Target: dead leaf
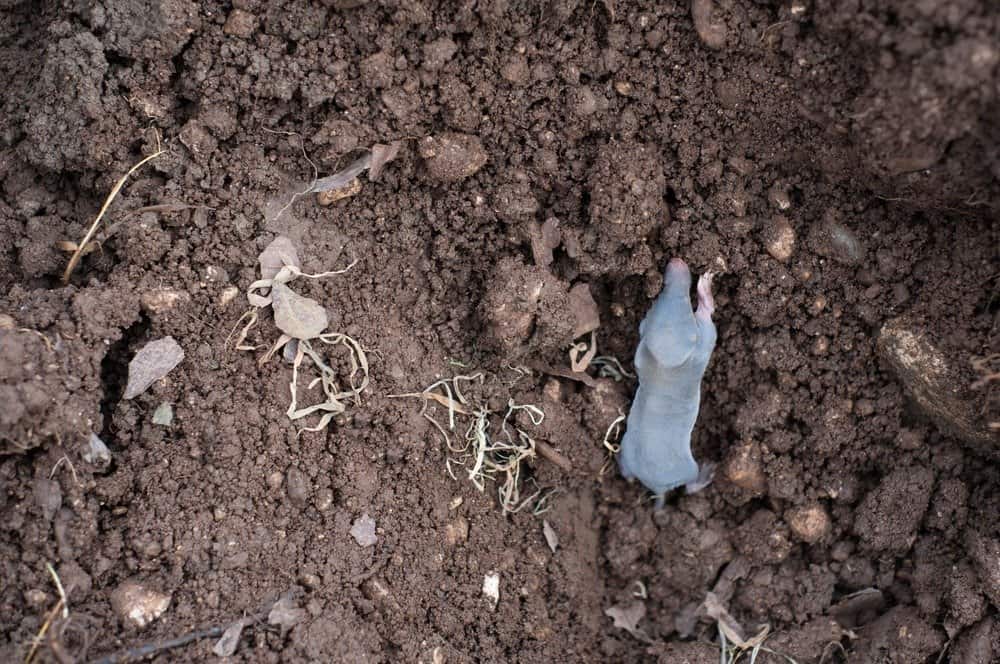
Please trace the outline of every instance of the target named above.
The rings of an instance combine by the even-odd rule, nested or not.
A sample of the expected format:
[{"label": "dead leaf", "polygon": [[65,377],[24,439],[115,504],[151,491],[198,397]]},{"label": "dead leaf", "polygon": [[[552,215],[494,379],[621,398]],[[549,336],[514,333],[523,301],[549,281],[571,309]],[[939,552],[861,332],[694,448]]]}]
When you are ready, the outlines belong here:
[{"label": "dead leaf", "polygon": [[279,330],[291,337],[297,339],[313,339],[319,336],[328,325],[328,319],[325,309],[315,300],[298,295],[283,283],[277,282],[272,284],[271,297],[275,323]]},{"label": "dead leaf", "polygon": [[284,236],[277,236],[260,254],[258,258],[262,279],[267,280],[273,279],[284,266],[300,267],[297,251],[291,239]]},{"label": "dead leaf", "polygon": [[283,597],[274,604],[269,612],[268,619],[268,624],[280,626],[282,637],[298,623],[304,619],[305,615],[304,611],[299,607],[296,601],[289,597]]},{"label": "dead leaf", "polygon": [[751,649],[763,643],[769,634],[770,626],[765,624],[756,635],[749,637],[745,636],[745,631],[743,627],[728,611],[721,603],[713,592],[707,592],[704,604],[706,613],[716,621],[721,632],[725,635],[726,639],[741,649]]},{"label": "dead leaf", "polygon": [[554,554],[558,548],[559,540],[556,532],[547,520],[543,520],[542,529],[543,527],[543,535],[549,547]]},{"label": "dead leaf", "polygon": [[219,657],[228,657],[234,654],[238,646],[245,625],[244,621],[240,620],[228,627],[213,648],[212,652]]},{"label": "dead leaf", "polygon": [[646,611],[645,604],[641,601],[635,601],[626,606],[615,606],[605,609],[604,614],[613,619],[613,627],[624,630],[639,640],[647,643],[653,641],[642,629],[638,627],[639,622],[644,618]]},{"label": "dead leaf", "polygon": [[396,158],[402,145],[402,141],[394,141],[387,145],[383,144],[376,144],[372,146],[371,153],[371,162],[369,168],[368,177],[370,181],[375,181],[379,178],[384,166]]},{"label": "dead leaf", "polygon": [[129,365],[128,380],[123,397],[127,400],[135,397],[142,393],[158,380],[164,377],[184,359],[184,351],[172,337],[168,336],[148,344],[136,353]]}]

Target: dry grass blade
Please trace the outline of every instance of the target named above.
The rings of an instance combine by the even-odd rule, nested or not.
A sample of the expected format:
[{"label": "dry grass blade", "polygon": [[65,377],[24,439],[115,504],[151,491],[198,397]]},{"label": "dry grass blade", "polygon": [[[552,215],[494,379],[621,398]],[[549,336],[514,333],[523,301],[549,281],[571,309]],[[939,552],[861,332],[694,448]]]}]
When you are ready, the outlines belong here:
[{"label": "dry grass blade", "polygon": [[129,169],[115,185],[105,200],[97,216],[85,236],[78,244],[76,250],[71,257],[63,275],[63,283],[67,284],[74,270],[78,264],[98,229],[101,221],[112,203],[129,177],[145,164],[162,155],[166,151],[159,147],[159,136],[156,135],[157,149],[154,153],[144,158]]}]

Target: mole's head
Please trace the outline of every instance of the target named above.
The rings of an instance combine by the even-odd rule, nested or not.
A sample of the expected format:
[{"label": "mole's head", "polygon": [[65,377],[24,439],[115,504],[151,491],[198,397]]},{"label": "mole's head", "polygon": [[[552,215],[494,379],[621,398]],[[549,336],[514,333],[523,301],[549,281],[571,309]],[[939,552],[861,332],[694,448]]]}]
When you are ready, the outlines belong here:
[{"label": "mole's head", "polygon": [[680,297],[689,298],[691,283],[691,273],[685,261],[680,258],[672,258],[668,263],[664,275],[664,289],[668,296],[676,295]]},{"label": "mole's head", "polygon": [[669,260],[664,273],[664,287],[640,330],[646,346],[661,367],[677,367],[685,363],[695,350],[698,342],[699,330],[692,309],[690,292],[691,284],[691,273],[686,263],[680,257]]}]

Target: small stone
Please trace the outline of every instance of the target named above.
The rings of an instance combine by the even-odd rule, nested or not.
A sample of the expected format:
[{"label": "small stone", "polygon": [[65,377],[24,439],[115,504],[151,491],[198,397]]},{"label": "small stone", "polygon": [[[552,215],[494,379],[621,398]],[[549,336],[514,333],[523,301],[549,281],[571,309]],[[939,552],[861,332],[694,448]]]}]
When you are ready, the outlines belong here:
[{"label": "small stone", "polygon": [[162,402],[156,409],[153,414],[152,419],[153,424],[156,425],[168,427],[172,424],[173,418],[173,409],[170,402]]},{"label": "small stone", "polygon": [[304,504],[307,500],[311,489],[308,477],[299,469],[292,467],[287,471],[286,478],[286,492],[290,500],[294,503],[300,505]]},{"label": "small stone", "polygon": [[267,478],[266,482],[269,488],[276,491],[281,487],[284,480],[284,475],[279,471],[272,472]]},{"label": "small stone", "polygon": [[111,454],[105,443],[96,434],[91,433],[82,455],[83,460],[88,463],[98,466],[103,466],[109,464],[111,460]]},{"label": "small stone", "polygon": [[239,294],[239,289],[235,286],[230,286],[223,289],[219,296],[218,303],[219,308],[224,308],[236,298]]},{"label": "small stone", "polygon": [[762,494],[767,486],[767,482],[761,461],[759,446],[755,443],[746,443],[733,448],[729,453],[723,465],[722,472],[723,476],[738,487],[756,495]]},{"label": "small stone", "polygon": [[376,521],[365,512],[362,516],[355,521],[350,531],[350,535],[354,538],[358,545],[362,547],[368,547],[377,544],[376,525]]},{"label": "small stone", "polygon": [[143,310],[148,313],[157,314],[163,314],[175,308],[179,305],[187,303],[191,301],[190,295],[185,291],[168,288],[158,288],[141,294],[140,301]]},{"label": "small stone", "polygon": [[496,610],[499,600],[499,574],[494,572],[485,575],[482,588],[482,592],[489,602],[492,609]]},{"label": "small stone", "polygon": [[14,318],[7,314],[0,314],[0,330],[13,330],[16,326],[16,322]]},{"label": "small stone", "polygon": [[143,628],[155,620],[165,612],[171,601],[170,595],[148,588],[136,581],[128,580],[119,585],[111,594],[111,601],[113,609],[123,623],[139,629]]},{"label": "small stone", "polygon": [[425,137],[418,145],[419,154],[424,160],[428,176],[432,179],[442,182],[456,182],[470,177],[483,167],[487,160],[487,155],[478,136],[453,132],[446,132],[438,135]]},{"label": "small stone", "polygon": [[258,24],[257,17],[253,14],[240,9],[234,9],[229,15],[223,27],[223,33],[229,35],[245,39],[249,39],[255,32]]},{"label": "small stone", "polygon": [[822,505],[813,504],[800,507],[792,508],[785,513],[785,519],[794,535],[806,543],[813,544],[824,538],[830,532],[830,519]]},{"label": "small stone", "polygon": [[787,261],[792,255],[795,245],[795,232],[789,220],[783,214],[772,217],[764,231],[762,238],[766,250],[775,259],[783,262]]},{"label": "small stone", "polygon": [[463,545],[467,540],[469,531],[469,525],[467,520],[463,516],[459,516],[445,525],[445,542],[447,546],[452,547]]},{"label": "small stone", "polygon": [[786,189],[778,184],[774,184],[768,192],[768,199],[775,208],[782,212],[787,211],[791,206],[791,200]]},{"label": "small stone", "polygon": [[50,597],[43,591],[39,589],[29,589],[24,594],[24,598],[27,605],[37,610],[47,605]]}]

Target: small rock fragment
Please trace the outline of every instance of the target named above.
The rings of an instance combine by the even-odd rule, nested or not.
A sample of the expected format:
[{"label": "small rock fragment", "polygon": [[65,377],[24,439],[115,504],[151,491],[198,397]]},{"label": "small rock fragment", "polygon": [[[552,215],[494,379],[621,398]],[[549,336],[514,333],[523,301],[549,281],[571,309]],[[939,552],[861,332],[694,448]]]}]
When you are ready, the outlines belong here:
[{"label": "small rock fragment", "polygon": [[149,343],[138,352],[130,363],[129,368],[128,382],[123,397],[127,400],[135,397],[142,393],[158,380],[164,377],[184,359],[184,351],[173,337],[169,336]]},{"label": "small rock fragment", "polygon": [[446,183],[459,181],[474,175],[487,162],[487,155],[478,136],[453,132],[446,132],[438,135],[425,137],[419,144],[419,154],[424,159],[428,175],[431,179]]},{"label": "small rock fragment", "polygon": [[153,414],[152,419],[153,424],[168,427],[172,424],[173,416],[173,409],[170,402],[162,402],[156,409]]},{"label": "small rock fragment", "polygon": [[459,516],[445,525],[445,542],[447,546],[452,547],[460,545],[465,543],[468,537],[469,529],[468,521],[463,516]]},{"label": "small rock fragment", "polygon": [[804,542],[811,544],[818,542],[830,531],[830,519],[822,505],[815,504],[790,509],[785,514],[785,519],[794,535]]},{"label": "small rock fragment", "polygon": [[158,288],[142,293],[140,297],[140,303],[145,312],[155,314],[162,314],[175,308],[180,304],[190,302],[191,298],[189,294],[185,291],[168,288]]},{"label": "small rock fragment", "polygon": [[362,188],[362,184],[360,180],[355,178],[343,187],[331,189],[317,193],[317,203],[322,206],[327,206],[337,201],[354,196],[360,192]]},{"label": "small rock fragment", "polygon": [[762,238],[766,250],[775,259],[783,262],[788,261],[794,251],[795,241],[795,232],[789,220],[783,214],[772,217],[765,229]]},{"label": "small rock fragment", "polygon": [[483,595],[490,602],[491,608],[495,610],[498,604],[500,595],[499,592],[499,574],[495,572],[490,572],[484,576],[482,591]]},{"label": "small rock fragment", "polygon": [[755,443],[745,443],[731,449],[722,465],[722,473],[724,477],[738,487],[755,495],[759,495],[763,493],[767,485],[767,480],[763,470],[759,446]]},{"label": "small rock fragment", "polygon": [[691,7],[691,14],[695,29],[702,42],[711,49],[718,50],[725,46],[727,34],[726,27],[715,14],[716,6],[714,0],[692,0]]},{"label": "small rock fragment", "polygon": [[276,602],[272,607],[268,616],[268,623],[272,625],[276,625],[280,627],[283,639],[286,633],[305,618],[305,612],[298,605],[296,601],[289,597],[283,597]]},{"label": "small rock fragment", "polygon": [[554,554],[558,548],[559,540],[557,533],[547,520],[543,520],[542,529],[543,527],[543,535],[549,547]]},{"label": "small rock fragment", "polygon": [[107,465],[111,460],[111,455],[110,451],[102,439],[92,432],[81,456],[85,462],[98,466]]},{"label": "small rock fragment", "polygon": [[568,308],[574,321],[573,337],[578,338],[601,327],[598,307],[592,295],[588,283],[578,283],[570,289],[568,296]]},{"label": "small rock fragment", "polygon": [[234,654],[238,646],[245,624],[243,621],[237,621],[226,629],[222,636],[214,646],[212,652],[219,657],[228,657]]},{"label": "small rock fragment", "polygon": [[308,499],[310,491],[310,483],[308,478],[299,468],[291,467],[286,474],[286,492],[291,502],[300,505],[304,504]]},{"label": "small rock fragment", "polygon": [[355,521],[350,531],[350,535],[354,538],[358,545],[362,547],[368,547],[377,544],[376,525],[376,521],[365,512],[362,516]]},{"label": "small rock fragment", "polygon": [[143,628],[155,620],[167,610],[171,600],[170,595],[154,590],[132,580],[127,580],[118,586],[111,594],[111,601],[113,609],[123,623],[139,629]]}]

